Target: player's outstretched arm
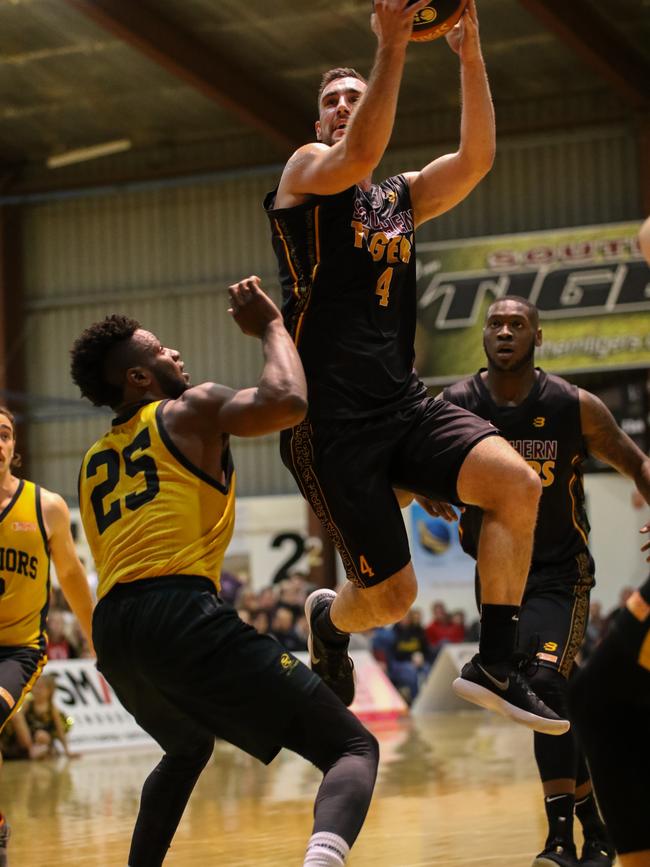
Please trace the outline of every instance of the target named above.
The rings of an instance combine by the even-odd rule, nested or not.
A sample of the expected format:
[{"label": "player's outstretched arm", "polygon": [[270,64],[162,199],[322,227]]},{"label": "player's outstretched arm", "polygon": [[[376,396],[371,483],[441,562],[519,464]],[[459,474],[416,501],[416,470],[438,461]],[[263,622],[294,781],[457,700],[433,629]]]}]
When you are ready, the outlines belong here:
[{"label": "player's outstretched arm", "polygon": [[[579,394],[582,431],[589,453],[611,466],[632,480],[647,503],[650,504],[650,458],[644,454],[625,432],[620,428],[609,410],[599,398],[587,391],[580,389]],[[641,529],[641,533],[650,533],[650,522]],[[641,547],[643,551],[650,550],[650,542]]]},{"label": "player's outstretched arm", "polygon": [[[342,191],[370,176],[382,158],[392,134],[407,45],[411,34],[415,14],[427,5],[428,0],[419,0],[409,7],[406,0],[375,0],[371,24],[378,41],[374,63],[365,92],[360,96],[351,118],[344,109],[339,109],[341,121],[346,122],[345,136],[333,144],[314,142],[299,148],[287,163],[278,188],[278,199],[281,203],[287,196],[332,195]],[[330,111],[337,120],[337,94],[322,98],[326,117]]]},{"label": "player's outstretched arm", "polygon": [[94,653],[92,638],[92,618],[93,602],[86,575],[77,553],[70,527],[70,514],[66,503],[59,495],[42,489],[42,501],[44,522],[47,533],[51,556],[63,594],[79,622],[88,643],[90,651]]},{"label": "player's outstretched arm", "polygon": [[469,0],[467,8],[460,21],[446,37],[453,51],[459,55],[461,63],[461,84],[462,106],[460,146],[458,152],[445,155],[433,161],[420,171],[406,174],[410,184],[415,222],[417,226],[447,211],[463,200],[491,169],[496,151],[496,137],[494,111],[488,80],[480,44],[478,19],[475,0]]},{"label": "player's outstretched arm", "polygon": [[304,419],[307,408],[307,388],[302,364],[295,346],[284,326],[280,312],[275,304],[265,293],[258,277],[252,276],[229,287],[231,306],[229,311],[244,334],[261,339],[264,358],[264,367],[256,387],[237,390],[213,383],[206,383],[187,390],[174,404],[170,411],[183,417],[182,426],[187,430],[194,429],[196,433],[209,439],[216,433],[226,433],[244,437],[268,434],[294,426]]}]

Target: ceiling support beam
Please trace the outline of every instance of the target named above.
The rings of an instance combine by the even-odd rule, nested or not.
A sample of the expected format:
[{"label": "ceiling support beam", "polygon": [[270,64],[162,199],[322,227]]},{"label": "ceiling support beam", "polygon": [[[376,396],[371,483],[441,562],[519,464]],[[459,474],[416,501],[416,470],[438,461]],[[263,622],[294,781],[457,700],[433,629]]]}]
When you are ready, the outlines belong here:
[{"label": "ceiling support beam", "polygon": [[28,406],[21,401],[18,405],[15,395],[24,395],[26,391],[25,361],[26,357],[26,319],[23,280],[23,209],[19,206],[5,206],[0,208],[0,404],[5,404],[17,415],[16,426],[17,450],[22,459],[21,476],[29,474],[28,447],[25,417]]},{"label": "ceiling support beam", "polygon": [[220,57],[219,53],[184,32],[149,8],[144,0],[65,0],[69,5],[83,13],[104,29],[139,51],[171,73],[273,140],[285,150],[292,150],[307,140],[313,121],[291,105],[291,100],[283,93],[280,98],[269,90],[266,83],[252,78],[250,70],[236,66]]},{"label": "ceiling support beam", "polygon": [[619,31],[613,28],[597,9],[599,0],[525,0],[519,0],[520,4],[539,19],[602,77],[606,79],[632,107],[641,108],[650,104],[650,65],[644,56],[631,45]]}]

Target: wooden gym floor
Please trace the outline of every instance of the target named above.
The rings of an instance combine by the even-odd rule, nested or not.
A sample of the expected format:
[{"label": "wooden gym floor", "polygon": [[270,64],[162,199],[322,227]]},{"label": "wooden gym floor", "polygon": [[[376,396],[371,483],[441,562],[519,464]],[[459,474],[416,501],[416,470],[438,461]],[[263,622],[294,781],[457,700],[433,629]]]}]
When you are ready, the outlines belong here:
[{"label": "wooden gym floor", "polygon": [[[379,777],[369,815],[349,861],[351,867],[528,867],[542,846],[545,833],[543,809],[532,753],[532,733],[477,710],[373,725],[383,751]],[[13,828],[8,867],[126,867],[129,841],[142,783],[160,754],[142,750],[127,752],[90,753],[72,762],[61,758],[40,762],[6,762],[0,782],[0,803]],[[268,769],[228,745],[218,744],[213,759],[201,776],[165,863],[166,867],[300,867],[311,826],[312,801],[320,774],[297,756],[283,752]]]}]

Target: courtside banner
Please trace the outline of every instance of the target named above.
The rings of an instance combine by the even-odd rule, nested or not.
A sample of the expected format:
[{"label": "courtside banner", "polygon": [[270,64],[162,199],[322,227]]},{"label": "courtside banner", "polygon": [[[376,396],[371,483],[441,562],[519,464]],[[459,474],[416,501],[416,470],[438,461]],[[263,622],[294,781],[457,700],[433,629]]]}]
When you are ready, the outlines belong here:
[{"label": "courtside banner", "polygon": [[430,384],[443,384],[470,374],[486,364],[482,346],[482,327],[488,305],[497,298],[515,295],[526,297],[539,308],[545,341],[535,355],[540,366],[559,373],[594,370],[609,367],[626,368],[648,366],[650,359],[650,272],[640,253],[637,236],[639,223],[625,223],[417,245],[418,303],[418,329],[416,341],[416,367],[421,377]]},{"label": "courtside banner", "polygon": [[141,746],[156,747],[155,741],[139,727],[133,718],[122,706],[105,678],[97,670],[93,659],[49,661],[43,672],[56,678],[55,705],[74,722],[67,736],[71,750],[80,752],[102,749]]}]

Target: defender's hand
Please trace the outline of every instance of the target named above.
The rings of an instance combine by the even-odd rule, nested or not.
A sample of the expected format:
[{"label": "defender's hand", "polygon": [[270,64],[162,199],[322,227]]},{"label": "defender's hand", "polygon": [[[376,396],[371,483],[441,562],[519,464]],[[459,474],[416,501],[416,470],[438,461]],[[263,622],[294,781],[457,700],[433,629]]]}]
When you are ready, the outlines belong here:
[{"label": "defender's hand", "polygon": [[379,43],[386,45],[406,45],[411,36],[415,14],[428,5],[429,0],[419,0],[411,5],[407,5],[408,0],[373,0],[373,12],[371,16],[371,28],[377,37]]},{"label": "defender's hand", "polygon": [[[650,534],[650,521],[640,529],[640,533],[645,534]],[[650,540],[641,547],[641,551],[644,552],[650,551]],[[646,558],[646,562],[650,562],[650,553]]]},{"label": "defender's hand", "polygon": [[[430,515],[434,517],[440,517],[449,522],[458,521],[458,515],[451,504],[441,501],[434,500],[420,496],[416,496],[415,499],[422,508]],[[461,507],[461,512],[465,510]]]},{"label": "defender's hand", "polygon": [[261,281],[257,276],[251,276],[229,287],[229,293],[231,304],[229,311],[244,334],[260,338],[263,336],[270,323],[277,321],[282,323],[281,313],[269,296],[262,290]]},{"label": "defender's hand", "polygon": [[445,37],[451,49],[460,56],[461,61],[471,60],[481,56],[478,18],[475,0],[469,0],[468,4],[458,23],[453,27]]}]

